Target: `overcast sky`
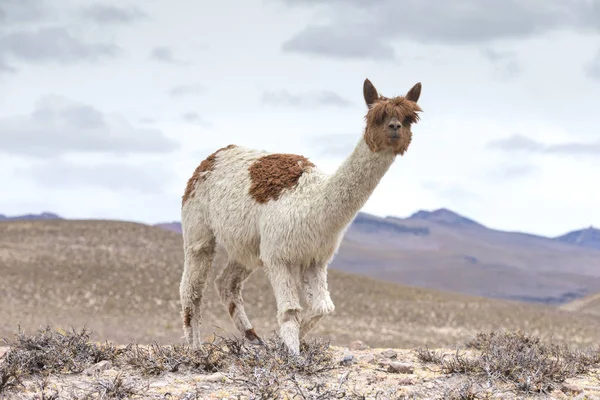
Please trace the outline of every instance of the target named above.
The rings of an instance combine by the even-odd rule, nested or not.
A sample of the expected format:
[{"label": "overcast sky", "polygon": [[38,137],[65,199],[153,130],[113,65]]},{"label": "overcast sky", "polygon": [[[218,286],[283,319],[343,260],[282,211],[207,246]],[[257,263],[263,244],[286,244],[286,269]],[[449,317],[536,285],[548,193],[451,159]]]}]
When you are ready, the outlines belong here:
[{"label": "overcast sky", "polygon": [[363,80],[368,77],[384,96],[404,94],[415,82],[422,82],[422,119],[413,129],[413,141],[406,155],[398,158],[363,210],[369,213],[405,217],[420,209],[449,208],[493,228],[554,236],[600,222],[600,0],[453,0],[303,0],[192,0],[164,1],[0,0],[0,213],[11,215],[49,210],[68,218],[111,218],[153,223],[180,219],[180,200],[187,180],[200,161],[216,149],[232,143],[273,151],[304,154],[326,172],[333,172],[358,142],[364,126]]}]

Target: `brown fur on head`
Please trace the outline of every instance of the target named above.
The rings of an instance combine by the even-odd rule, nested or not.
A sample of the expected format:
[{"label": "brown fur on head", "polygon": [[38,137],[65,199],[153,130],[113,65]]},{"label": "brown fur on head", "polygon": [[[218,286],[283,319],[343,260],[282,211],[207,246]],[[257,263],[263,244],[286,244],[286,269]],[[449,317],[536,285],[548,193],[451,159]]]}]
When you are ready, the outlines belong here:
[{"label": "brown fur on head", "polygon": [[406,95],[389,98],[379,95],[372,83],[366,78],[363,87],[364,99],[369,109],[365,117],[366,123],[364,138],[371,151],[376,152],[388,149],[392,150],[395,154],[403,155],[410,144],[412,136],[411,126],[419,120],[418,112],[422,111],[417,102],[420,96],[421,88],[421,82],[417,83],[408,91]]}]

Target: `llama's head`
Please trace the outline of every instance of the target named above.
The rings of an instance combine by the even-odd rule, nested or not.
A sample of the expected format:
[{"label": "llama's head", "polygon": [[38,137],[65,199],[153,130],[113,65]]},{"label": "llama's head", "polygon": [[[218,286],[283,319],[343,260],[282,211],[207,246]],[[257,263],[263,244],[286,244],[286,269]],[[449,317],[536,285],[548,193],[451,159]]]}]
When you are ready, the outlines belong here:
[{"label": "llama's head", "polygon": [[366,123],[364,138],[371,151],[375,152],[392,150],[395,154],[403,155],[411,141],[412,136],[411,125],[419,120],[417,112],[422,111],[417,102],[420,96],[421,88],[421,82],[417,83],[403,96],[388,98],[380,95],[370,81],[366,79],[363,86],[364,99],[369,109],[365,117]]}]

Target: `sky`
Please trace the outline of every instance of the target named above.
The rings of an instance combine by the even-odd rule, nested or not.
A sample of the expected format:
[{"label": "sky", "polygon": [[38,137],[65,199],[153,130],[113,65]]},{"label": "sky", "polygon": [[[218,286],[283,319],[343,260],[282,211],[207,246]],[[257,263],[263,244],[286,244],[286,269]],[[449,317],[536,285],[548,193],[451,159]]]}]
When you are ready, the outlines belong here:
[{"label": "sky", "polygon": [[230,143],[275,152],[303,154],[324,171],[333,174],[361,138],[367,109],[361,92],[364,79],[368,77],[383,96],[405,95],[416,82],[421,82],[421,121],[413,127],[413,141],[404,156],[398,157],[362,210],[380,216],[406,217],[420,209],[448,208],[492,228],[553,236],[600,223],[600,0],[456,0],[444,2],[433,0],[187,0],[167,1],[0,0],[0,214],[14,215],[48,210],[67,218],[103,218],[155,223],[180,219],[181,195],[195,167],[210,153]]}]

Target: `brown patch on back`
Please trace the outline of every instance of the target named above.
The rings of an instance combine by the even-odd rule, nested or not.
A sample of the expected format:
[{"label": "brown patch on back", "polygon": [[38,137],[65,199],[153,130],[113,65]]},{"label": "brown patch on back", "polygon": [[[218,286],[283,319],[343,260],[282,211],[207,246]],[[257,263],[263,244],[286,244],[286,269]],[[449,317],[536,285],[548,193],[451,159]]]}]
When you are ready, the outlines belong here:
[{"label": "brown patch on back", "polygon": [[[418,104],[409,100],[402,96],[391,98],[387,98],[383,96],[379,96],[379,98],[374,102],[365,116],[367,125],[364,134],[364,139],[371,151],[376,152],[381,150],[386,147],[392,147],[395,154],[404,154],[410,144],[412,138],[411,125],[419,120],[418,112],[423,111]],[[400,139],[392,143],[387,136],[387,121],[395,116],[402,124]]]},{"label": "brown patch on back", "polygon": [[297,183],[302,174],[309,168],[316,166],[305,157],[293,154],[271,154],[260,158],[253,162],[249,168],[251,183],[249,193],[258,203],[265,203],[271,200],[277,200],[281,194],[283,190],[293,188]]},{"label": "brown patch on back", "polygon": [[191,323],[192,314],[192,310],[189,308],[185,308],[184,311],[183,321],[185,327],[190,327]]},{"label": "brown patch on back", "polygon": [[236,307],[235,303],[231,302],[229,305],[228,311],[230,316],[233,317],[234,313],[235,313]]},{"label": "brown patch on back", "polygon": [[210,155],[204,160],[200,164],[195,170],[191,178],[188,180],[184,194],[182,197],[182,206],[194,195],[195,189],[198,182],[204,179],[204,173],[211,171],[214,169],[217,154],[222,151],[231,149],[237,147],[233,144],[219,149]]}]

